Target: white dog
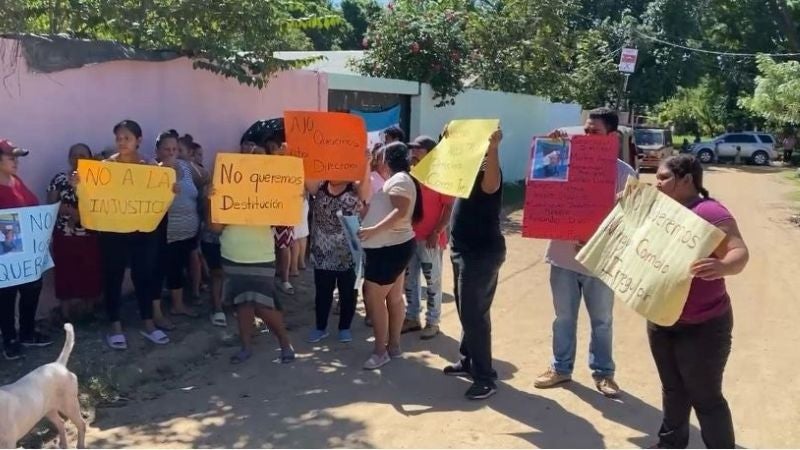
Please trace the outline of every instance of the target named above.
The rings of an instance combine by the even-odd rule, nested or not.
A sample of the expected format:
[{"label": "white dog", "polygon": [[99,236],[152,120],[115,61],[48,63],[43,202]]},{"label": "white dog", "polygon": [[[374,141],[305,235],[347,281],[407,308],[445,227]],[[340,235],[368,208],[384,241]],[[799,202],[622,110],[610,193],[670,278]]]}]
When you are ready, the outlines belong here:
[{"label": "white dog", "polygon": [[28,433],[44,416],[58,429],[60,448],[67,448],[65,423],[60,414],[64,415],[78,427],[78,448],[85,448],[86,424],[82,417],[79,404],[77,376],[65,367],[74,346],[74,331],[71,324],[65,324],[66,340],[63,348],[56,362],[43,365],[12,384],[0,387],[0,448],[16,448],[18,440]]}]

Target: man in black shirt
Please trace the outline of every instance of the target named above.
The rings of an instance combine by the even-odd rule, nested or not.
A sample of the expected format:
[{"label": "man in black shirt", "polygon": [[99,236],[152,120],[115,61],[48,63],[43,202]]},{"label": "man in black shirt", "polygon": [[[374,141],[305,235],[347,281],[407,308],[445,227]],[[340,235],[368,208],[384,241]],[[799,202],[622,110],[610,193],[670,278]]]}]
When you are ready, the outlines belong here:
[{"label": "man in black shirt", "polygon": [[492,367],[490,310],[497,286],[499,270],[505,259],[506,248],[500,225],[500,218],[502,203],[502,175],[499,164],[498,149],[503,133],[498,129],[490,138],[487,153],[469,198],[456,200],[451,217],[451,257],[454,274],[456,304],[463,331],[460,349],[461,359],[456,363],[443,368],[446,375],[472,377],[473,384],[464,395],[473,400],[485,399],[496,393],[496,373]]}]

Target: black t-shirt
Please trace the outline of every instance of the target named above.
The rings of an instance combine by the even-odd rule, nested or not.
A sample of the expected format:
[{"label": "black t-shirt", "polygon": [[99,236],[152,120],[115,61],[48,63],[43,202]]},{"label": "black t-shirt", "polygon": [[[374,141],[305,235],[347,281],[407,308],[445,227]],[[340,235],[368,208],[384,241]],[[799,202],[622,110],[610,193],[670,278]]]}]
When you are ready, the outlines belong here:
[{"label": "black t-shirt", "polygon": [[467,251],[501,251],[505,249],[505,241],[501,231],[500,217],[502,208],[502,171],[500,188],[494,194],[487,194],[482,190],[481,185],[484,175],[484,170],[480,170],[470,195],[467,199],[459,198],[455,201],[451,217],[451,246],[453,250],[462,252]]}]

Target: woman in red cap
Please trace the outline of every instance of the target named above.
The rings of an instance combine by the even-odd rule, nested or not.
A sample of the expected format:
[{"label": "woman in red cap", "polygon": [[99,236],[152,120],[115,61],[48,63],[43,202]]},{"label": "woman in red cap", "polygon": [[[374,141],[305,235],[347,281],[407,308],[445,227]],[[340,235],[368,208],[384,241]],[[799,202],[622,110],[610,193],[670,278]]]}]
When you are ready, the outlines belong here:
[{"label": "woman in red cap", "polygon": [[[4,344],[3,355],[8,360],[20,359],[22,346],[29,347],[44,347],[52,344],[52,340],[35,329],[35,320],[42,284],[41,279],[9,287],[0,288],[0,331],[3,337]],[[18,165],[18,158],[28,155],[29,151],[18,147],[8,140],[0,139],[0,210],[24,207],[38,206],[39,202],[37,198],[27,187],[17,175]],[[19,333],[17,333],[15,322],[15,314],[17,299],[19,297]]]}]

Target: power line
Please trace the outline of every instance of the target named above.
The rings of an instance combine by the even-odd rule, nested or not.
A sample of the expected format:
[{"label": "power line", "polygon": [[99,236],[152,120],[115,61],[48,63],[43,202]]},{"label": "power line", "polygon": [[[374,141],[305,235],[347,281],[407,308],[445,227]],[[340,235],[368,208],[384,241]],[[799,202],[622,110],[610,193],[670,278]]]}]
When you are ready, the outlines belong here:
[{"label": "power line", "polygon": [[682,45],[663,40],[646,34],[638,30],[633,30],[636,34],[645,39],[665,45],[689,51],[716,55],[721,56],[744,57],[755,57],[759,55],[763,55],[773,57],[795,57],[800,56],[800,53],[751,53],[729,52],[725,52],[702,49],[703,48],[691,47]]}]

